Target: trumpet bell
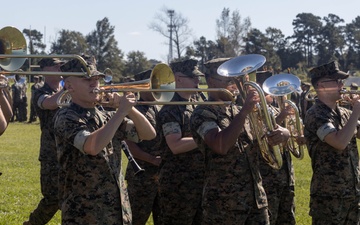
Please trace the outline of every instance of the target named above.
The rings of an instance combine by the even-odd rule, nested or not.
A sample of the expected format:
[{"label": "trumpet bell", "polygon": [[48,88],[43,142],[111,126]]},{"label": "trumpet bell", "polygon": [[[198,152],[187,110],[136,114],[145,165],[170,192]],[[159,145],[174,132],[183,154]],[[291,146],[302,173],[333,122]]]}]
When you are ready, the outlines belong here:
[{"label": "trumpet bell", "polygon": [[300,90],[300,86],[301,82],[299,78],[296,76],[292,74],[278,74],[270,77],[265,80],[262,86],[263,90],[267,93],[273,96],[283,96],[291,93]]},{"label": "trumpet bell", "polygon": [[0,30],[0,67],[1,67],[5,70],[9,71],[13,71],[17,70],[23,65],[26,60],[26,58],[7,58],[1,57],[2,54],[9,55],[26,55],[27,53],[27,46],[26,41],[23,35],[18,29],[14,27],[8,26],[9,27],[5,27]]},{"label": "trumpet bell", "polygon": [[249,74],[256,71],[259,68],[266,62],[266,58],[264,56],[257,54],[248,54],[250,55],[245,55],[236,57],[225,62],[218,67],[217,72],[219,75],[227,77],[237,77],[243,75]]}]

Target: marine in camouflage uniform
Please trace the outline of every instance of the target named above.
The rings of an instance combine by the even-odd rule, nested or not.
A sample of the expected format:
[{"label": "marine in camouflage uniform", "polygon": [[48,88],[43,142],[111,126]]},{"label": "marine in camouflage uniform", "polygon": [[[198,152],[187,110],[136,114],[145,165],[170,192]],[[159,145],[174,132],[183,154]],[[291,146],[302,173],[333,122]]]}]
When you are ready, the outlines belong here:
[{"label": "marine in camouflage uniform", "polygon": [[[141,113],[134,109],[135,100],[131,95],[119,96],[116,92],[110,97],[109,101],[117,104],[108,105],[119,109],[115,112],[101,111],[94,106],[99,97],[93,91],[99,89],[99,76],[104,75],[96,70],[95,61],[91,56],[81,56],[87,61],[92,77],[69,77],[65,79],[65,87],[72,96],[72,102],[70,106],[61,108],[55,116],[54,128],[59,162],[61,167],[60,172],[60,178],[64,181],[60,182],[61,195],[62,224],[104,224],[111,225],[132,223],[130,206],[126,188],[121,169],[121,152],[120,148],[114,148],[111,140],[115,138],[119,140],[127,139],[136,142],[141,138],[148,140],[155,137],[155,132],[151,125]],[[84,66],[75,58],[61,67],[62,72],[79,72],[84,71]],[[141,126],[141,130],[135,128]],[[126,119],[126,114],[130,119]]]},{"label": "marine in camouflage uniform", "polygon": [[[41,136],[40,139],[40,152],[39,156],[40,166],[40,184],[43,197],[38,204],[37,208],[30,214],[29,220],[23,224],[39,225],[48,223],[59,209],[58,192],[58,179],[59,165],[58,167],[55,139],[53,131],[53,119],[58,109],[58,106],[53,107],[45,106],[43,102],[47,99],[53,98],[55,103],[57,96],[54,95],[61,90],[61,86],[58,84],[62,77],[58,76],[52,76],[47,79],[42,87],[34,90],[34,95],[32,101],[40,121]],[[54,58],[46,58],[39,61],[40,68],[44,71],[60,71],[59,67],[64,62]]]},{"label": "marine in camouflage uniform", "polygon": [[[132,154],[136,159],[136,161],[144,171],[136,174],[131,164],[128,162],[125,179],[127,180],[127,187],[132,211],[133,225],[145,225],[151,214],[153,219],[154,225],[158,225],[161,224],[161,217],[159,201],[159,183],[158,178],[159,166],[161,159],[160,137],[158,134],[157,137],[152,140],[139,142],[138,144],[132,142],[126,141]],[[143,114],[147,118],[154,128],[156,127],[156,116],[161,107],[154,105],[135,105],[136,109]],[[151,70],[148,70],[135,75],[135,80],[138,81],[150,78]],[[151,92],[141,92],[139,101],[154,101]],[[139,149],[141,153],[137,153],[135,148]]]},{"label": "marine in camouflage uniform", "polygon": [[40,87],[44,84],[40,83],[39,78],[38,76],[34,76],[33,79],[34,79],[34,83],[31,87],[31,92],[30,109],[30,117],[28,123],[30,123],[35,122],[37,117],[36,110],[36,105],[34,103],[34,96],[35,90],[40,88]]},{"label": "marine in camouflage uniform", "polygon": [[[161,136],[163,153],[162,156],[162,163],[159,175],[160,189],[160,201],[163,223],[167,225],[191,225],[201,224],[202,216],[201,204],[204,172],[204,157],[193,140],[190,128],[190,117],[194,109],[194,105],[164,105],[157,116],[157,126]],[[176,88],[197,88],[199,81],[199,76],[203,75],[197,68],[197,60],[186,60],[174,63],[170,65],[175,75],[176,81]],[[178,93],[176,91],[171,101],[177,101],[188,102],[193,93],[187,92]],[[173,139],[169,143],[169,137],[178,137],[182,143],[173,143]]]},{"label": "marine in camouflage uniform", "polygon": [[[260,154],[259,165],[260,171],[262,178],[264,188],[267,196],[270,220],[270,225],[287,225],[296,224],[295,215],[295,181],[294,170],[291,156],[290,151],[284,149],[282,156],[283,164],[279,170],[272,168],[269,164],[265,162],[264,158]],[[279,109],[269,104],[269,110],[271,110],[276,118],[277,119],[277,123],[282,124],[278,120],[281,117]]]},{"label": "marine in camouflage uniform", "polygon": [[336,101],[341,98],[340,91],[343,86],[342,80],[347,78],[349,75],[339,70],[337,61],[332,62],[316,67],[310,71],[311,81],[317,93],[318,97],[314,105],[307,112],[304,123],[305,125],[304,134],[307,139],[307,145],[311,161],[313,172],[310,190],[310,214],[312,217],[313,224],[359,224],[360,218],[360,208],[359,157],[356,141],[360,136],[358,132],[360,108],[359,100],[355,101],[353,111],[338,106]]},{"label": "marine in camouflage uniform", "polygon": [[12,108],[13,112],[13,116],[11,120],[11,122],[16,121],[23,122],[27,120],[27,94],[26,96],[27,89],[26,80],[22,80],[26,78],[19,77],[21,76],[17,74],[15,76],[15,83],[11,86],[12,94],[13,106]]},{"label": "marine in camouflage uniform", "polygon": [[[247,112],[243,111],[241,112],[237,106],[229,105],[198,105],[192,114],[190,123],[194,139],[205,156],[206,165],[202,207],[203,207],[203,220],[202,224],[225,224],[229,225],[250,224],[269,224],[266,195],[262,183],[258,165],[258,157],[259,151],[255,148],[248,121],[244,119],[255,103],[249,100],[255,95],[250,93],[245,101],[244,107],[247,106]],[[218,76],[216,70],[220,64],[230,59],[226,58],[218,58],[205,63],[206,70],[205,73],[209,88],[225,88],[234,93],[237,89],[234,83],[228,78]],[[225,96],[221,93],[215,93],[211,92],[209,95],[209,101],[229,101],[228,96]],[[207,135],[216,131],[217,136],[211,137],[210,140],[206,139]],[[214,146],[209,146],[205,140],[209,141]],[[222,132],[225,137],[220,137]],[[225,135],[224,132],[230,132]]]}]

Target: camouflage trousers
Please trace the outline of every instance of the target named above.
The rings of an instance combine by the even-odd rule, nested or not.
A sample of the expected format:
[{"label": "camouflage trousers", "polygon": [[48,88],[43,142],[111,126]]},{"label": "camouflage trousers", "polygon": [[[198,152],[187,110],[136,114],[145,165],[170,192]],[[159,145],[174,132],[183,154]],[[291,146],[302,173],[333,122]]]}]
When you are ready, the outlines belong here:
[{"label": "camouflage trousers", "polygon": [[326,197],[312,196],[310,200],[310,213],[309,213],[312,218],[312,225],[327,225],[332,224],[336,225],[340,224],[347,225],[360,225],[360,197],[356,196],[347,198],[331,197],[332,196]]},{"label": "camouflage trousers", "polygon": [[238,210],[218,210],[218,207],[206,206],[204,205],[202,225],[218,224],[225,225],[270,225],[269,218],[268,209],[266,208],[256,209],[258,208],[249,209],[248,211]]},{"label": "camouflage trousers", "polygon": [[160,183],[160,204],[162,216],[163,224],[166,225],[200,225],[202,220],[201,199],[202,201],[202,187],[197,185],[192,185],[192,183],[197,183],[189,181],[187,182],[183,181],[173,185]]},{"label": "camouflage trousers", "polygon": [[41,190],[43,197],[40,201],[36,209],[30,214],[29,221],[32,225],[37,225],[46,224],[49,222],[59,209],[58,192],[58,173],[59,169],[57,161],[41,161],[41,169],[40,173],[41,186]]},{"label": "camouflage trousers", "polygon": [[294,190],[294,186],[285,186],[274,185],[266,187],[264,186],[266,193],[268,201],[268,205],[270,220],[270,225],[292,225],[296,224],[295,217],[295,205],[294,198],[295,194]]},{"label": "camouflage trousers", "polygon": [[157,175],[153,173],[149,174],[148,170],[145,171],[136,175],[131,176],[127,177],[128,187],[127,185],[128,192],[131,208],[133,221],[132,222],[133,225],[145,225],[151,214],[152,213],[153,220],[155,225],[161,224],[159,198],[158,190],[159,186],[157,179]]}]

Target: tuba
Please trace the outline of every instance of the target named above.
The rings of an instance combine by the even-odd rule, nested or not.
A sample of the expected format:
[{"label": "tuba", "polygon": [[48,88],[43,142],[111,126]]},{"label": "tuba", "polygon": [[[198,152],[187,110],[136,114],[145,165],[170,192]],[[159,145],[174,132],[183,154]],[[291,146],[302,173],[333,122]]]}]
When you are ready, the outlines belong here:
[{"label": "tuba", "polygon": [[[258,92],[260,99],[260,103],[256,104],[255,108],[249,115],[252,134],[256,137],[260,150],[262,156],[268,165],[275,169],[280,169],[283,163],[282,158],[282,147],[279,145],[273,146],[269,146],[266,134],[271,131],[273,131],[275,126],[274,119],[268,109],[264,93],[260,86],[254,81],[250,81],[253,76],[256,76],[256,70],[262,66],[266,61],[264,56],[256,54],[248,54],[250,55],[239,56],[231,59],[225,62],[218,67],[217,72],[220,76],[233,77],[235,82],[238,87],[240,93],[239,97],[244,101],[246,97],[247,89],[252,88]],[[241,78],[241,81],[237,80]]]},{"label": "tuba", "polygon": [[281,110],[283,110],[287,104],[289,106],[294,110],[294,115],[288,115],[284,122],[285,126],[290,132],[290,137],[287,143],[287,148],[297,159],[302,159],[304,155],[304,145],[297,145],[296,137],[303,135],[303,125],[300,116],[298,108],[291,100],[285,99],[284,101],[284,96],[285,96],[299,90],[300,84],[300,79],[296,76],[292,74],[279,74],[267,78],[263,84],[263,90],[270,95],[278,97],[278,103]]}]

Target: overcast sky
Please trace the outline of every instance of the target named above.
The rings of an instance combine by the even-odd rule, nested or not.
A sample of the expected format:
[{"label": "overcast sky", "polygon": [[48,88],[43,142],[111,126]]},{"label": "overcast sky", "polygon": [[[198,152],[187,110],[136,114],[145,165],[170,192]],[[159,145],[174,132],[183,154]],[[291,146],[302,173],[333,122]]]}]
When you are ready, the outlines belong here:
[{"label": "overcast sky", "polygon": [[76,0],[44,1],[46,0],[26,1],[21,0],[13,3],[9,1],[2,5],[2,13],[0,23],[0,28],[7,26],[13,26],[21,30],[26,29],[35,29],[45,34],[47,47],[50,47],[50,43],[58,38],[57,32],[63,29],[80,32],[85,36],[96,28],[96,22],[107,17],[111,25],[115,27],[115,37],[118,42],[118,46],[125,54],[131,51],[143,51],[148,59],[156,59],[162,61],[166,61],[169,49],[168,40],[156,32],[149,29],[149,24],[155,20],[155,15],[165,7],[176,11],[189,20],[189,27],[193,30],[194,40],[204,36],[209,40],[215,40],[216,22],[224,8],[228,8],[232,11],[238,10],[242,18],[251,17],[252,27],[264,32],[266,28],[271,27],[279,29],[287,36],[294,34],[292,23],[298,13],[311,13],[322,18],[331,13],[336,15],[345,20],[345,23],[351,23],[360,13],[360,0],[345,0],[341,1],[327,0],[304,0],[300,1],[284,0],[170,0],[136,0],[88,1]]}]

